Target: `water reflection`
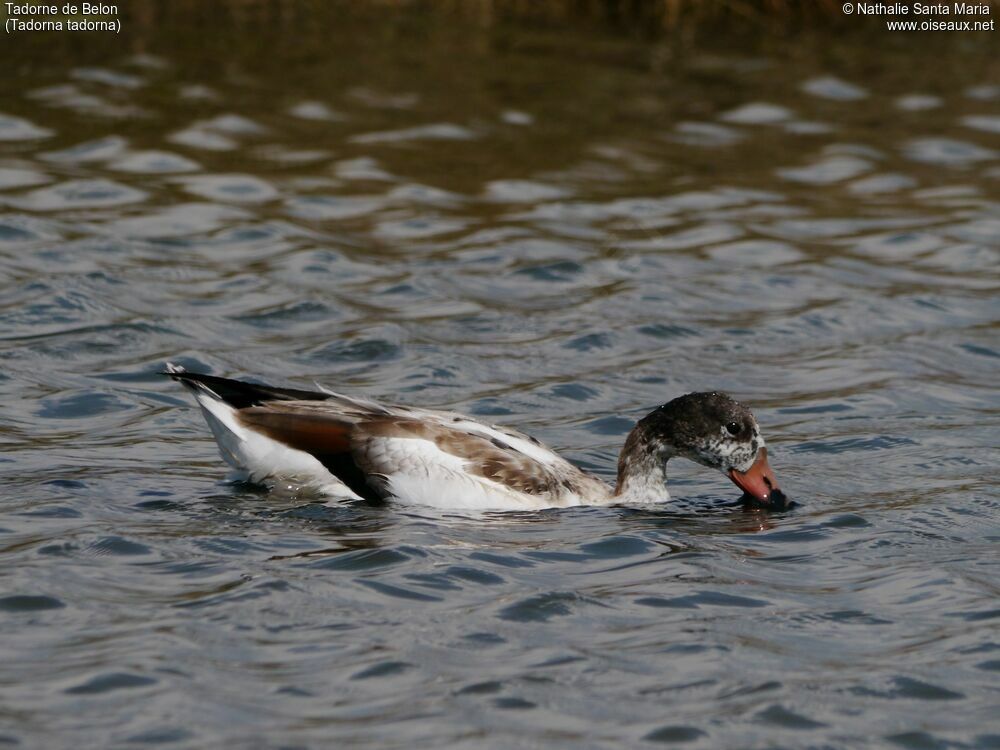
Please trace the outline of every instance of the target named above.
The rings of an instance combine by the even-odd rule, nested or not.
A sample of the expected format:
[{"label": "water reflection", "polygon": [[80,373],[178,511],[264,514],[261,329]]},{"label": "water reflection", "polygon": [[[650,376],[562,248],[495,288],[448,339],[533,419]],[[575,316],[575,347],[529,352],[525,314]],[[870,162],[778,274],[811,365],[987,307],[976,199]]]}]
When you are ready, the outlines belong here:
[{"label": "water reflection", "polygon": [[[137,4],[122,41],[19,38],[17,71],[0,79],[0,395],[0,478],[6,498],[0,515],[2,741],[50,745],[272,745],[449,746],[484,736],[507,746],[686,742],[707,747],[864,745],[988,747],[994,700],[984,677],[996,672],[993,475],[998,253],[996,64],[987,40],[921,37],[920,44],[843,33],[641,40],[576,29],[537,29],[408,8],[367,12],[317,4]],[[743,508],[724,479],[682,461],[669,464],[673,503],[659,509],[597,508],[471,517],[389,505],[374,507],[223,483],[224,469],[196,411],[159,373],[167,358],[196,369],[304,384],[314,381],[391,400],[456,409],[523,428],[609,480],[625,433],[649,407],[690,389],[725,388],[752,404],[766,432],[776,472],[800,506],[783,514]],[[192,47],[193,23],[214,31]]]}]

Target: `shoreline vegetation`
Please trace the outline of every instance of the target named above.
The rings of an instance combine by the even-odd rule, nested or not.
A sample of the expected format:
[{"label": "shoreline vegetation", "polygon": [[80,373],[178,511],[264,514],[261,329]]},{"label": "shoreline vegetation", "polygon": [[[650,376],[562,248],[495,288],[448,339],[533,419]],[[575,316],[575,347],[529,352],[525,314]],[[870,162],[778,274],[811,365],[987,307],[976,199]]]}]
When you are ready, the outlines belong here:
[{"label": "shoreline vegetation", "polygon": [[[115,25],[115,30],[135,52],[144,50],[166,31],[198,29],[198,46],[223,36],[261,30],[328,42],[329,25],[347,21],[370,25],[373,32],[381,35],[448,26],[460,33],[519,31],[551,32],[565,30],[644,41],[729,47],[736,40],[745,51],[772,41],[796,44],[804,34],[843,39],[876,39],[880,45],[900,46],[919,38],[921,45],[939,46],[949,34],[888,32],[884,21],[891,15],[844,11],[842,0],[221,0],[209,4],[199,0],[134,0],[125,4],[87,6],[111,9],[109,13],[88,18]],[[970,32],[955,40],[965,47],[988,46],[990,32]],[[110,36],[99,32],[80,35],[73,47],[90,47],[91,40],[110,41]],[[47,44],[64,44],[63,34],[41,32]],[[13,35],[30,47],[38,34],[22,33]],[[10,16],[6,4],[0,3],[0,16]],[[45,21],[48,17],[37,16],[34,21]]]},{"label": "shoreline vegetation", "polygon": [[[372,8],[385,7],[420,9],[431,12],[462,15],[486,22],[586,23],[612,27],[622,27],[651,32],[677,30],[699,24],[730,21],[756,24],[778,22],[827,20],[840,13],[841,4],[835,0],[715,0],[709,2],[698,0],[437,0],[370,0],[362,4]],[[234,0],[252,3],[257,0]]]},{"label": "shoreline vegetation", "polygon": [[[138,29],[182,14],[188,16],[231,15],[234,21],[252,23],[259,20],[334,13],[362,16],[374,13],[415,14],[430,17],[452,17],[490,26],[505,23],[520,24],[588,26],[624,30],[654,36],[665,32],[690,31],[704,25],[768,26],[790,24],[825,24],[843,16],[839,0],[454,0],[294,0],[229,0],[208,4],[195,0],[136,0],[124,5],[79,5],[75,7],[100,8],[99,15],[125,16]],[[5,19],[12,15],[10,7],[0,3],[0,14]],[[14,10],[32,7],[23,2],[14,6]],[[45,7],[64,7],[46,3]],[[35,21],[48,20],[39,16]]]},{"label": "shoreline vegetation", "polygon": [[[60,60],[71,59],[80,65],[98,64],[132,55],[158,55],[184,66],[189,74],[209,80],[227,72],[265,69],[279,59],[299,76],[328,67],[327,76],[351,69],[361,81],[375,67],[387,78],[391,59],[406,68],[418,67],[446,81],[468,66],[487,68],[509,52],[537,51],[540,59],[578,60],[581,65],[597,61],[665,75],[687,69],[708,54],[741,57],[749,66],[761,57],[798,70],[833,68],[849,79],[864,80],[876,67],[883,78],[897,78],[901,88],[919,79],[924,87],[945,89],[952,80],[990,80],[1000,74],[990,32],[951,33],[887,31],[886,17],[844,12],[841,0],[218,0],[134,0],[115,5],[120,14],[101,18],[118,23],[118,31],[60,32],[56,30],[10,34],[12,70],[0,85],[0,94],[16,91],[18,76],[58,65]],[[878,49],[877,63],[862,51]]]},{"label": "shoreline vegetation", "polygon": [[[357,16],[381,12],[425,15],[431,17],[454,17],[489,26],[508,23],[521,24],[589,26],[623,30],[651,35],[667,32],[690,31],[704,25],[769,26],[791,24],[824,24],[843,16],[839,0],[471,0],[366,0],[359,2],[304,0],[293,2],[278,0],[228,0],[219,4],[246,21],[260,15],[288,16],[313,11],[327,13],[333,10]],[[140,13],[157,5],[167,13],[196,12],[205,6],[196,0],[176,0],[166,7],[154,1],[134,5]]]}]

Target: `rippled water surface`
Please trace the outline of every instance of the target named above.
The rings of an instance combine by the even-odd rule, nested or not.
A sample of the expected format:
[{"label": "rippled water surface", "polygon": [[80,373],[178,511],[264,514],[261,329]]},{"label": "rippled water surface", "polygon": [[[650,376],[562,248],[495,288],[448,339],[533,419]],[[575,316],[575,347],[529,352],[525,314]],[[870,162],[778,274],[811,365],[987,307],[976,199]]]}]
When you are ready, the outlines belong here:
[{"label": "rippled water surface", "polygon": [[[0,105],[0,744],[29,747],[490,747],[993,748],[1000,746],[997,441],[1000,72],[993,37],[814,36],[734,41],[507,25],[502,20],[381,8],[382,17],[235,5],[244,12],[179,3],[138,7],[118,37],[38,36],[5,41]],[[593,508],[469,518],[398,506],[373,507],[231,486],[201,417],[181,388],[156,374],[168,359],[210,372],[306,386],[315,380],[351,393],[466,412],[524,429],[609,479],[625,432],[650,407],[690,390],[725,389],[753,406],[768,438],[773,468],[799,507],[782,515],[743,510],[726,480],[691,464],[670,464],[674,501],[661,509]]]}]

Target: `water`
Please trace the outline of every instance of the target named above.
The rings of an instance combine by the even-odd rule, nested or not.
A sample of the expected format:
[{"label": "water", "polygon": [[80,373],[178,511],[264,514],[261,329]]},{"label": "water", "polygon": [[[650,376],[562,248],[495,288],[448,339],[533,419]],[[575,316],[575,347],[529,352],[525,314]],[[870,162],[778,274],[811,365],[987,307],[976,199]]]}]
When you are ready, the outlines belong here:
[{"label": "water", "polygon": [[[996,457],[1000,79],[991,36],[922,36],[920,44],[879,34],[644,41],[628,34],[484,23],[482,18],[381,9],[382,17],[246,4],[227,10],[174,2],[127,17],[121,37],[23,36],[6,45],[0,127],[0,744],[25,747],[489,747],[994,748],[1000,746]],[[692,389],[724,388],[754,407],[770,445],[772,467],[799,508],[781,515],[742,510],[726,480],[691,464],[670,465],[674,502],[661,510],[595,508],[471,518],[401,507],[372,508],[231,486],[200,415],[179,387],[156,374],[168,359],[213,372],[304,386],[316,380],[354,394],[459,410],[524,429],[609,479],[625,432],[648,408]]]}]

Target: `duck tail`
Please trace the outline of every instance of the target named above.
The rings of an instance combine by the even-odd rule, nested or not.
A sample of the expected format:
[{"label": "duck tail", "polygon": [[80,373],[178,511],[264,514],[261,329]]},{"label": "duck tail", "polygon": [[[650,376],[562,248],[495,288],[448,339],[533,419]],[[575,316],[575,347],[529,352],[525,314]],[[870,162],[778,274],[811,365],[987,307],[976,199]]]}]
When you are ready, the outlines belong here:
[{"label": "duck tail", "polygon": [[283,400],[287,401],[324,400],[331,398],[329,393],[277,387],[261,384],[252,383],[200,373],[189,372],[184,367],[167,362],[162,374],[168,376],[181,383],[197,397],[201,394],[209,396],[222,402],[235,409],[241,409],[259,405],[270,401]]}]

